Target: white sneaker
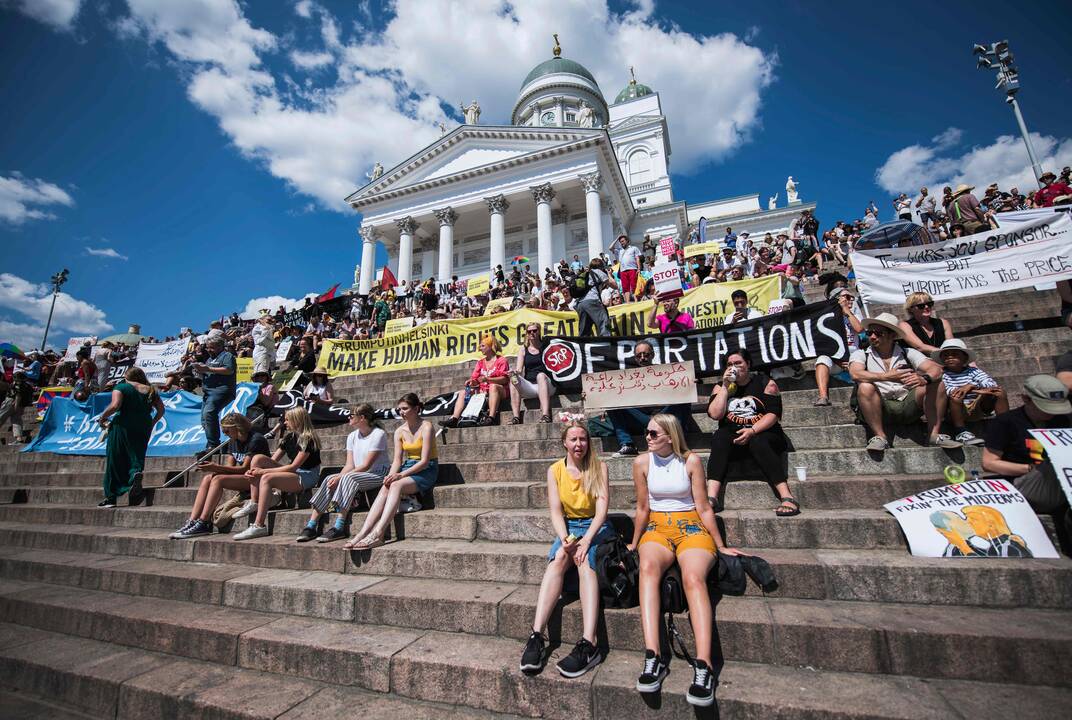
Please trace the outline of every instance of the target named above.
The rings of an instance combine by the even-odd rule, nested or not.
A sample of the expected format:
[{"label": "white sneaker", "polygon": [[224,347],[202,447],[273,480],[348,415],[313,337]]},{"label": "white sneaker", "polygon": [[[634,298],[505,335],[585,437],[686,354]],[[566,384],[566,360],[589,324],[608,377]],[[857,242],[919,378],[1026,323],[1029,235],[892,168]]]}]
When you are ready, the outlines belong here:
[{"label": "white sneaker", "polygon": [[257,505],[258,504],[249,499],[244,506],[234,513],[233,518],[238,518],[256,514],[257,510]]},{"label": "white sneaker", "polygon": [[238,533],[233,536],[233,540],[242,540],[253,539],[267,536],[270,534],[267,527],[254,524],[251,524],[247,529]]},{"label": "white sneaker", "polygon": [[398,512],[403,513],[408,513],[420,511],[423,507],[419,500],[416,496],[405,496],[400,500]]}]

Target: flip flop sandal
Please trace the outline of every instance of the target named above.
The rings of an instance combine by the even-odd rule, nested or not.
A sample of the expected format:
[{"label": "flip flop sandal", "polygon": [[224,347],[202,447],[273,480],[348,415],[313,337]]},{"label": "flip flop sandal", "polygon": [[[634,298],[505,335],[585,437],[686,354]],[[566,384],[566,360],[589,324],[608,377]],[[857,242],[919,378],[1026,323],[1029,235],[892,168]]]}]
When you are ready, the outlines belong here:
[{"label": "flip flop sandal", "polygon": [[[779,507],[775,508],[775,514],[779,517],[790,517],[799,515],[801,511],[799,502],[795,498],[789,497],[785,497],[780,499],[782,503]],[[790,508],[785,506],[786,503],[790,504],[794,507]]]},{"label": "flip flop sandal", "polygon": [[827,398],[821,398],[816,400],[813,404],[814,407],[824,407],[831,406],[831,401]]},{"label": "flip flop sandal", "polygon": [[367,537],[355,546],[355,549],[360,550],[367,550],[384,545],[386,541],[381,537],[375,537],[373,538]]},{"label": "flip flop sandal", "polygon": [[551,423],[552,419],[550,415],[542,415],[539,421],[539,423]]},{"label": "flip flop sandal", "polygon": [[523,421],[521,417],[516,415],[514,416],[513,416],[509,423],[511,425],[521,425]]}]

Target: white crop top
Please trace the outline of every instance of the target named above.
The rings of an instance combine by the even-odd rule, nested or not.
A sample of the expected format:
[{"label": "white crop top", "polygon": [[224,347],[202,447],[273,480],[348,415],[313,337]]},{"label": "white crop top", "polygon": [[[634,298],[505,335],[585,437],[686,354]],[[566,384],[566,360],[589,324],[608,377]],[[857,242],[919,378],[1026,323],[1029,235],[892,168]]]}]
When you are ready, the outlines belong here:
[{"label": "white crop top", "polygon": [[676,455],[671,455],[665,459],[650,451],[647,481],[650,510],[660,512],[678,512],[695,510],[695,506],[691,486],[684,460]]}]

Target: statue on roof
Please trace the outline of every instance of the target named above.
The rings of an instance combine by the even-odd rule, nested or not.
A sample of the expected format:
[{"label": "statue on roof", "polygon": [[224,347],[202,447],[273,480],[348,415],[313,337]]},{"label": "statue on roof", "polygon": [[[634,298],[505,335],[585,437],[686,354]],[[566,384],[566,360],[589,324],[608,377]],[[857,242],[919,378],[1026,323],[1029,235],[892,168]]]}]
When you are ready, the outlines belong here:
[{"label": "statue on roof", "polygon": [[634,86],[637,85],[637,81],[635,75],[634,67],[631,65],[629,69],[631,77],[629,84]]},{"label": "statue on roof", "polygon": [[471,104],[467,106],[463,104],[461,108],[464,115],[466,125],[477,125],[479,120],[481,109],[477,101],[473,100]]},{"label": "statue on roof", "polygon": [[790,203],[798,202],[798,195],[796,189],[797,185],[792,176],[789,176],[786,183],[785,187],[787,194],[787,202]]},{"label": "statue on roof", "polygon": [[592,107],[583,100],[581,100],[579,111],[577,115],[577,123],[580,128],[593,128],[595,125],[595,116]]},{"label": "statue on roof", "polygon": [[774,196],[770,196],[768,200],[768,210],[772,210],[776,209],[776,203],[778,196],[777,192]]},{"label": "statue on roof", "polygon": [[371,181],[374,181],[380,178],[384,174],[384,169],[380,162],[376,162],[370,173],[366,173],[366,177]]},{"label": "statue on roof", "polygon": [[436,123],[436,124],[439,129],[441,133],[441,135],[445,135],[448,131],[448,130],[445,124],[441,121],[440,121]]},{"label": "statue on roof", "polygon": [[553,56],[557,58],[561,56],[561,49],[558,36],[556,32],[553,36],[555,43],[553,50]]}]

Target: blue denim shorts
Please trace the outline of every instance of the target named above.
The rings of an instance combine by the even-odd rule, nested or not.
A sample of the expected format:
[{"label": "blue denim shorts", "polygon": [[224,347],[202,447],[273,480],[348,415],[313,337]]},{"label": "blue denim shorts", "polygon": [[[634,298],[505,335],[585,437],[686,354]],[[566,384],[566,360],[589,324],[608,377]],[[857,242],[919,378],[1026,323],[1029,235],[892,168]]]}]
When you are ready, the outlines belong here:
[{"label": "blue denim shorts", "polygon": [[[616,533],[608,523],[605,522],[593,538],[588,551],[588,560],[590,567],[594,568],[595,557],[598,545],[614,539]],[[593,518],[566,518],[568,535],[570,532],[579,539],[587,533],[592,523]],[[561,539],[556,539],[550,548],[547,558],[549,563],[553,559],[562,545]]]},{"label": "blue denim shorts", "polygon": [[[432,458],[424,469],[408,476],[417,485],[419,492],[425,493],[432,489],[436,483],[438,475],[438,461]],[[404,471],[417,464],[420,460],[412,459],[405,460],[400,468],[399,472]]]},{"label": "blue denim shorts", "polygon": [[320,477],[320,467],[308,469],[297,469],[296,471],[303,489],[310,489],[314,487],[318,484]]}]

